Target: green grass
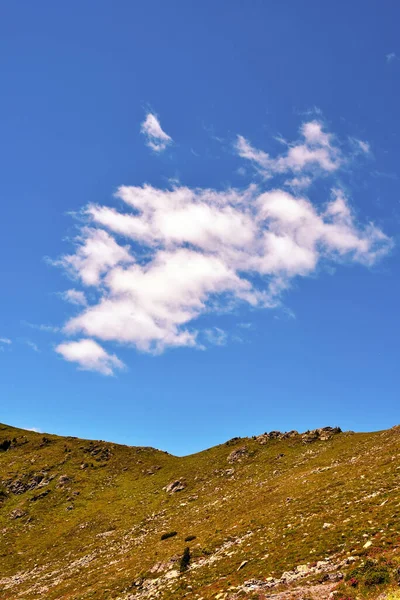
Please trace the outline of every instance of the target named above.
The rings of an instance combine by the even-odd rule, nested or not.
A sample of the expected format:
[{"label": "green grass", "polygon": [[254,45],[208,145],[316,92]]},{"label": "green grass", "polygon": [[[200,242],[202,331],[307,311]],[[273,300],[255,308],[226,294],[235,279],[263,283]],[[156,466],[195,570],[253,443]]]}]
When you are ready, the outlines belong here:
[{"label": "green grass", "polygon": [[[333,555],[337,561],[349,555],[358,557],[352,569],[363,569],[362,561],[389,561],[386,580],[366,586],[366,577],[362,573],[356,593],[347,581],[341,584],[342,593],[374,594],[373,589],[395,585],[400,536],[400,428],[374,433],[341,433],[328,440],[304,444],[300,437],[269,441],[263,446],[256,439],[242,438],[187,457],[175,457],[157,450],[39,434],[0,425],[0,443],[13,440],[9,449],[0,450],[0,599],[124,599],[131,595],[146,598],[151,581],[161,578],[159,598],[213,598],[220,592],[254,578],[277,577],[300,564],[312,563]],[[164,579],[171,566],[177,572],[186,546],[190,552],[190,567],[175,578]],[[185,480],[186,489],[169,495],[163,488],[176,479]],[[227,459],[231,452],[245,446],[248,453],[238,462],[231,464]],[[168,532],[178,532],[172,537],[161,539]],[[11,518],[18,510],[23,516]],[[243,561],[248,561],[242,569],[237,570]],[[18,573],[19,579],[9,580]]]}]

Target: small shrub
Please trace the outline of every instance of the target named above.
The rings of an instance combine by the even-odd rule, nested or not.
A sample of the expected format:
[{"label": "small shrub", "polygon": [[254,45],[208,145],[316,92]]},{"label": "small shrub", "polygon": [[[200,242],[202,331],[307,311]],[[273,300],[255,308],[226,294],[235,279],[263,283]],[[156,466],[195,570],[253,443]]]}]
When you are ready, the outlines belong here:
[{"label": "small shrub", "polygon": [[[391,578],[391,574],[387,564],[379,563],[371,559],[367,559],[364,564],[349,572],[346,578],[350,585],[356,586],[361,581],[365,586],[369,587],[377,585],[390,583]],[[350,582],[357,581],[355,585]]]},{"label": "small shrub", "polygon": [[189,542],[194,540],[195,538],[196,540],[196,536],[194,535],[191,535],[187,536],[184,540],[184,541]]},{"label": "small shrub", "polygon": [[10,448],[11,444],[11,440],[6,439],[1,442],[0,443],[0,451],[6,451]]},{"label": "small shrub", "polygon": [[164,540],[173,537],[177,535],[177,532],[175,531],[170,531],[172,532],[167,532],[161,535],[161,540]]},{"label": "small shrub", "polygon": [[366,574],[364,582],[366,586],[372,586],[382,584],[388,584],[390,581],[390,574],[387,568],[383,566],[378,566],[371,569]]},{"label": "small shrub", "polygon": [[190,551],[189,547],[186,547],[181,558],[180,563],[180,572],[183,572],[187,570],[189,565],[191,556],[190,555]]}]

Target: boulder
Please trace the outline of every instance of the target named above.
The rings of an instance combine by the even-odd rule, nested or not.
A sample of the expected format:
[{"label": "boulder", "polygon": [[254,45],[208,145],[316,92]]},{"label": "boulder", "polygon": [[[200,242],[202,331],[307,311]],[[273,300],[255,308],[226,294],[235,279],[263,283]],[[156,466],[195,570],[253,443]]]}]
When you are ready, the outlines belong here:
[{"label": "boulder", "polygon": [[185,489],[187,486],[186,482],[182,479],[178,479],[168,484],[164,489],[167,493],[174,493],[179,492]]}]

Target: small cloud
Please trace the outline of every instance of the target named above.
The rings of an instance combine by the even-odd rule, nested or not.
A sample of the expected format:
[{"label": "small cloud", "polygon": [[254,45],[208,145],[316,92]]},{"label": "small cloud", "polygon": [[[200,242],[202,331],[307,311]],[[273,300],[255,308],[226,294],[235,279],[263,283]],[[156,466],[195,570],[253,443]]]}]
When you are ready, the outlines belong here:
[{"label": "small cloud", "polygon": [[145,121],[141,124],[141,132],[145,135],[146,139],[146,144],[155,152],[161,152],[165,150],[168,145],[172,143],[172,139],[167,133],[163,131],[159,121],[155,115],[151,113],[147,113]]},{"label": "small cloud", "polygon": [[251,329],[253,328],[253,324],[249,322],[241,322],[243,323],[238,323],[238,327],[242,328],[243,329]]},{"label": "small cloud", "polygon": [[96,341],[89,339],[81,339],[81,340],[59,344],[55,349],[65,360],[78,363],[81,369],[98,372],[108,376],[113,375],[115,369],[122,369],[125,365],[119,360],[115,354],[108,354]]},{"label": "small cloud", "polygon": [[313,182],[311,177],[305,176],[303,177],[296,177],[291,179],[284,182],[284,185],[291,188],[295,190],[303,190],[309,187],[312,183]]},{"label": "small cloud", "polygon": [[370,145],[367,141],[365,141],[352,137],[350,139],[349,137],[351,144],[355,147],[356,151],[361,152],[365,154],[369,154],[371,152]]},{"label": "small cloud", "polygon": [[387,54],[386,55],[386,61],[389,63],[394,62],[392,61],[400,60],[400,58],[395,54],[397,53],[392,52]]},{"label": "small cloud", "polygon": [[24,428],[25,430],[38,433],[42,433],[42,432],[39,428],[33,427],[31,428]]},{"label": "small cloud", "polygon": [[225,345],[227,342],[227,335],[225,331],[217,327],[213,327],[204,331],[205,336],[208,342],[214,345],[221,346]]},{"label": "small cloud", "polygon": [[39,347],[38,348],[37,344],[30,340],[24,340],[24,343],[34,351],[36,352],[40,352]]},{"label": "small cloud", "polygon": [[4,338],[0,338],[0,344],[4,344],[9,345],[13,342],[8,338],[2,337]]},{"label": "small cloud", "polygon": [[61,294],[61,295],[64,300],[71,303],[72,304],[80,306],[87,306],[87,302],[85,294],[81,291],[75,289],[71,289]]}]

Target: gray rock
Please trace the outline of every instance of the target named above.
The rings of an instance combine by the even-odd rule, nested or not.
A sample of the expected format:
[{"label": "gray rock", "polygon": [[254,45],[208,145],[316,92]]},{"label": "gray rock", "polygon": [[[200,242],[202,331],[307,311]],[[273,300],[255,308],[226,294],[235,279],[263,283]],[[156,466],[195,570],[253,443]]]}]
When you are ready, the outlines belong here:
[{"label": "gray rock", "polygon": [[182,479],[178,479],[168,484],[164,489],[167,493],[174,493],[179,492],[185,489],[187,486],[186,482]]}]

